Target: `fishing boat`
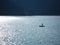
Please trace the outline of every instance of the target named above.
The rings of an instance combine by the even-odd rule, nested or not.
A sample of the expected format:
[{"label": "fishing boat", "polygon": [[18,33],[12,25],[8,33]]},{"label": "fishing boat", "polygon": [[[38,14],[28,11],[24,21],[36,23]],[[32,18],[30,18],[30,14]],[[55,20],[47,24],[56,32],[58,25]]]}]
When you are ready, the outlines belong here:
[{"label": "fishing boat", "polygon": [[40,25],[38,26],[40,27],[46,27],[42,24]]}]

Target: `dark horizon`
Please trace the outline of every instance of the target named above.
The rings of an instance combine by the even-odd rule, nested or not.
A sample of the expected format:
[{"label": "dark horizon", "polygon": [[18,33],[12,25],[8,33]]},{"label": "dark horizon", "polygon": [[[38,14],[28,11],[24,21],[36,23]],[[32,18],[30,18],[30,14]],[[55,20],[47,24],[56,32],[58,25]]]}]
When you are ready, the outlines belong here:
[{"label": "dark horizon", "polygon": [[53,16],[51,15],[60,16],[60,1],[58,0],[0,0],[0,15],[3,16],[30,16],[41,15],[39,16],[43,15],[42,16],[44,15]]}]

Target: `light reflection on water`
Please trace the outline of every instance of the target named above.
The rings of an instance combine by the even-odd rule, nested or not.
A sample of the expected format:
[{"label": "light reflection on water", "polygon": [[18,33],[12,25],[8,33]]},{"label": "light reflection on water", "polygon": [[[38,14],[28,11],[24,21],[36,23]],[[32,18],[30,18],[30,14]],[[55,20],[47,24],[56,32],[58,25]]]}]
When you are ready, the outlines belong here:
[{"label": "light reflection on water", "polygon": [[[51,16],[53,17],[49,16],[51,17],[47,16],[34,16],[30,17],[26,16],[28,17],[22,17],[24,18],[19,17],[21,18],[17,17],[15,18],[20,18],[18,20],[14,19],[14,21],[10,21],[9,23],[9,21],[1,23],[0,21],[0,45],[59,45],[60,43],[60,23],[57,21],[60,21],[60,17]],[[38,26],[42,23],[44,23],[45,27],[42,27],[42,28]],[[20,20],[23,19],[23,21]],[[0,19],[2,19],[1,17]],[[7,19],[7,18],[6,17],[6,19]]]}]

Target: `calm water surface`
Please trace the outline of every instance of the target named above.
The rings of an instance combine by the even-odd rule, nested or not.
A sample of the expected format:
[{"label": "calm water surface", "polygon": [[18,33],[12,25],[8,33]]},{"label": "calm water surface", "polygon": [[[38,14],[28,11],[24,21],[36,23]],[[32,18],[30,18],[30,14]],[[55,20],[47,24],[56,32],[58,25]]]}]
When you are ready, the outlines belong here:
[{"label": "calm water surface", "polygon": [[[5,18],[5,20],[1,18],[0,18],[0,45],[60,45],[60,16],[20,16],[20,17],[15,17],[15,16],[12,16],[15,17],[14,19],[10,17],[10,19],[9,18],[6,18],[6,16],[4,18]],[[45,27],[39,27],[39,25],[41,25],[43,23],[45,25]],[[8,19],[8,20],[7,20]]]}]

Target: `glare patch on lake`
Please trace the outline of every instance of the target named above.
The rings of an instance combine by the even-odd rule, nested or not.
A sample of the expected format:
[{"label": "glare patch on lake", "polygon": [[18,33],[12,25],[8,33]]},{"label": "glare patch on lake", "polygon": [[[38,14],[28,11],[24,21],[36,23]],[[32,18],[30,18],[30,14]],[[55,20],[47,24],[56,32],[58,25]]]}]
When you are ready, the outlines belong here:
[{"label": "glare patch on lake", "polygon": [[20,21],[24,21],[26,19],[22,17],[18,17],[10,16],[0,16],[0,22],[9,22],[19,20]]}]

